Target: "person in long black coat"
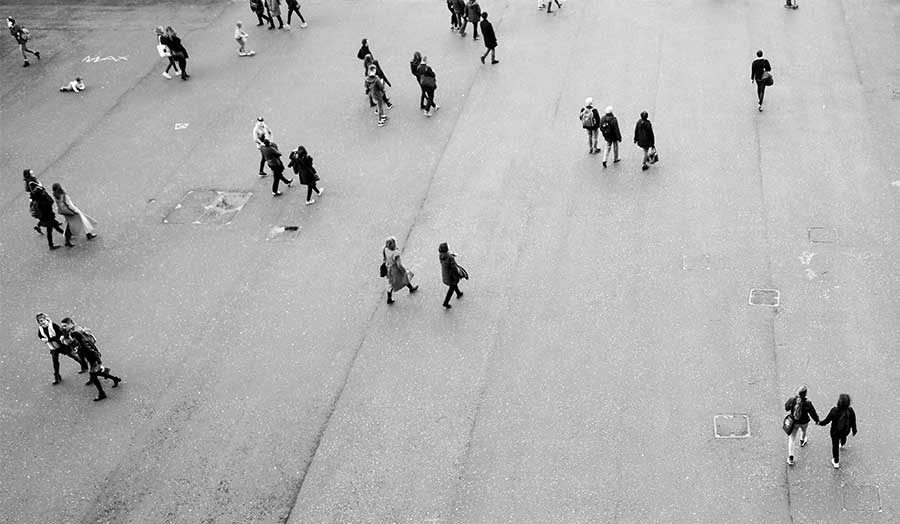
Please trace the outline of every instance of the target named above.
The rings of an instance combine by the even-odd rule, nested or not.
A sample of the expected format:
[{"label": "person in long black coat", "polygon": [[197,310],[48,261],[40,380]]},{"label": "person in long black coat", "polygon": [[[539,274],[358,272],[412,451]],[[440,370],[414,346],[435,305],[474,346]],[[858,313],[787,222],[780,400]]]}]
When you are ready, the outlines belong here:
[{"label": "person in long black coat", "polygon": [[76,348],[79,354],[89,366],[90,380],[86,385],[94,384],[98,392],[98,397],[93,401],[101,401],[107,397],[99,380],[100,377],[113,381],[113,388],[117,388],[122,379],[110,373],[110,369],[102,365],[101,355],[96,345],[94,337],[82,327],[76,325],[71,318],[67,317],[61,320],[61,326],[65,334],[63,340],[66,344]]},{"label": "person in long black coat", "polygon": [[299,145],[297,149],[290,154],[290,161],[288,166],[293,169],[294,173],[298,176],[300,183],[307,186],[307,193],[306,204],[310,205],[316,202],[312,198],[313,191],[318,195],[323,194],[323,188],[317,188],[316,182],[320,179],[313,165],[313,157],[310,156],[303,145]]},{"label": "person in long black coat", "polygon": [[643,159],[642,170],[649,170],[650,149],[655,147],[655,140],[652,125],[648,118],[648,113],[645,111],[641,113],[640,118],[636,124],[634,134],[634,141],[639,147],[643,149]]},{"label": "person in long black coat", "polygon": [[480,23],[483,41],[486,48],[485,54],[480,57],[482,63],[485,63],[485,59],[489,53],[491,55],[491,63],[495,64],[499,63],[495,56],[495,49],[498,44],[496,36],[492,25],[488,20],[488,14],[485,10],[481,15],[482,19]]},{"label": "person in long black coat", "polygon": [[60,223],[57,219],[53,208],[54,200],[42,186],[35,185],[30,195],[31,200],[36,203],[37,217],[40,226],[46,228],[46,233],[48,245],[51,251],[60,248],[53,243],[53,231],[54,229],[60,233],[64,233]]},{"label": "person in long black coat", "polygon": [[182,80],[186,80],[191,77],[186,73],[186,61],[189,57],[187,52],[176,32],[170,25],[165,28],[165,34],[160,40],[160,42],[168,47],[171,53],[172,57],[177,63],[181,71],[181,76]]},{"label": "person in long black coat", "polygon": [[757,86],[758,110],[761,112],[767,84],[763,81],[763,73],[771,72],[771,66],[768,60],[763,57],[763,50],[758,50],[756,54],[757,58],[751,63],[751,82],[755,82]]},{"label": "person in long black coat", "polygon": [[849,395],[841,393],[839,396],[836,406],[832,408],[827,416],[819,422],[819,425],[824,426],[831,423],[830,434],[832,442],[832,464],[835,469],[839,468],[840,454],[840,449],[846,445],[847,438],[851,433],[855,436],[857,433],[857,423],[855,413],[852,407],[850,407],[851,400]]}]

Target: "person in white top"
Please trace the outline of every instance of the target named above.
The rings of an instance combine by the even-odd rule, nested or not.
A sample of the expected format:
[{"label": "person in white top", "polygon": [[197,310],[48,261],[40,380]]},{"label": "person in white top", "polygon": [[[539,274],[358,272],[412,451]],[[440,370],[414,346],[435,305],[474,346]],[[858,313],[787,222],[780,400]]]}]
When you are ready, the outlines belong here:
[{"label": "person in white top", "polygon": [[59,89],[60,92],[79,92],[85,90],[85,85],[81,78],[82,77],[76,77],[76,79],[61,87]]},{"label": "person in white top", "polygon": [[258,117],[253,130],[253,136],[257,149],[260,150],[260,159],[258,175],[261,177],[267,176],[264,170],[266,164],[266,160],[261,150],[263,143],[263,138],[271,141],[273,136],[271,131],[267,124],[264,121],[263,117]]}]

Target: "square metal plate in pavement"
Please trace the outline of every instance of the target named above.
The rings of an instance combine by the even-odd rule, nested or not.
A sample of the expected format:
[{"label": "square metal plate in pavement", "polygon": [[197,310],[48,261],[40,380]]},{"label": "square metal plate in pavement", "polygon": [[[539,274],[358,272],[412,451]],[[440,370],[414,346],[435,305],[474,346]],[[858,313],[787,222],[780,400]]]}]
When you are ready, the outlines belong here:
[{"label": "square metal plate in pavement", "polygon": [[252,196],[252,192],[227,191],[204,189],[190,190],[162,221],[167,224],[227,224],[231,222]]},{"label": "square metal plate in pavement", "polygon": [[754,289],[750,289],[749,302],[750,305],[756,305],[776,307],[780,304],[780,290],[764,289]]},{"label": "square metal plate in pavement", "polygon": [[844,485],[842,488],[842,506],[844,510],[853,511],[881,511],[880,491],[878,485]]},{"label": "square metal plate in pavement", "polygon": [[745,414],[722,414],[714,416],[714,430],[716,438],[746,438],[750,436],[749,427],[749,416]]},{"label": "square metal plate in pavement", "polygon": [[832,228],[816,227],[808,228],[808,239],[810,243],[837,243],[837,234],[836,230]]}]

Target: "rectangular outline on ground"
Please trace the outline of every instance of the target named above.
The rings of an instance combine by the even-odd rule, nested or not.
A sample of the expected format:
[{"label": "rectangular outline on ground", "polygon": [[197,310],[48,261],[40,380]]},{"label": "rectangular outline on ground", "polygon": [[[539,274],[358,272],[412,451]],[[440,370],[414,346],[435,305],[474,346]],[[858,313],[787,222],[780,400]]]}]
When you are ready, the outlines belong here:
[{"label": "rectangular outline on ground", "polygon": [[[808,239],[809,243],[816,244],[832,244],[837,243],[838,239],[836,229],[832,228],[818,227],[808,227]],[[823,231],[830,232],[832,238],[824,240],[813,240],[813,231]]]},{"label": "rectangular outline on ground", "polygon": [[[714,432],[715,438],[720,439],[748,438],[751,436],[749,420],[749,415],[741,413],[734,413],[732,414],[718,414],[713,416]],[[746,435],[719,435],[717,431],[717,426],[716,422],[720,417],[725,418],[730,418],[743,417],[746,428]]]},{"label": "rectangular outline on ground", "polygon": [[[702,254],[700,255],[682,255],[682,268],[684,271],[699,270],[711,270],[711,258],[709,254]],[[694,259],[701,260],[703,262],[692,264],[689,268],[687,262],[690,257],[694,263]]]},{"label": "rectangular outline on ground", "polygon": [[[751,288],[748,300],[749,305],[771,307],[780,307],[780,291],[776,289]],[[753,295],[755,291],[759,291],[774,292],[776,296],[775,299],[776,304],[761,304],[753,303]]]},{"label": "rectangular outline on ground", "polygon": [[[857,485],[849,484],[841,484],[841,496],[842,510],[847,511],[874,512],[874,511],[883,512],[880,494],[880,487],[876,484],[861,484]],[[861,491],[866,488],[874,488],[876,499],[877,508],[857,509],[847,509],[846,502],[845,489],[849,487],[852,488],[856,488]]]}]

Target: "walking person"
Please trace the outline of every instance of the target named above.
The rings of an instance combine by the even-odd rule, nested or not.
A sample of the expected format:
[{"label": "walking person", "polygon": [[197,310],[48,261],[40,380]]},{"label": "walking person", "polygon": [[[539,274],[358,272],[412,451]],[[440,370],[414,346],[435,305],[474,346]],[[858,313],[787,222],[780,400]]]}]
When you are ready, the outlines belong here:
[{"label": "walking person", "polygon": [[634,134],[634,141],[643,151],[642,170],[647,171],[651,162],[651,149],[655,155],[655,139],[651,123],[648,118],[648,113],[644,111],[640,114],[640,118],[636,124]]},{"label": "walking person", "polygon": [[796,0],[786,0],[786,2],[784,6],[786,8],[797,9],[799,8],[798,1]]},{"label": "walking person", "polygon": [[618,146],[622,139],[617,120],[613,113],[613,106],[608,106],[605,110],[604,116],[600,118],[599,127],[600,133],[603,137],[606,144],[603,155],[602,162],[603,167],[607,168],[607,162],[610,150],[612,149],[614,158],[613,162],[616,163],[620,162],[619,155]]},{"label": "walking person", "polygon": [[291,29],[291,25],[292,14],[296,13],[301,22],[300,28],[306,28],[307,24],[305,20],[299,10],[300,6],[298,0],[286,0],[286,4],[288,8],[287,23],[284,27],[289,30]]},{"label": "walking person", "polygon": [[66,221],[66,228],[64,234],[66,247],[74,247],[71,241],[72,235],[79,236],[83,233],[89,241],[96,237],[94,230],[96,226],[96,220],[85,214],[76,207],[69,196],[59,183],[52,184],[52,190],[59,214],[63,215]]},{"label": "walking person", "polygon": [[281,159],[282,155],[278,149],[277,144],[264,137],[262,140],[261,153],[265,159],[273,175],[272,193],[274,198],[283,195],[279,190],[279,183],[283,181],[291,188],[294,179],[288,179],[284,178],[283,174],[285,167]]},{"label": "walking person", "polygon": [[186,67],[186,61],[189,57],[187,52],[176,32],[170,25],[165,28],[165,44],[169,49],[173,58],[178,65],[178,66],[182,80],[187,80],[191,76],[187,74]]},{"label": "walking person", "polygon": [[491,54],[491,64],[495,64],[499,63],[495,56],[495,50],[498,44],[496,36],[492,25],[488,18],[488,14],[485,10],[481,15],[482,19],[480,25],[484,44],[487,50],[480,58],[483,65],[488,54]]},{"label": "walking person", "polygon": [[807,444],[807,427],[811,419],[819,424],[819,417],[812,403],[807,397],[807,388],[804,384],[798,391],[796,395],[789,398],[785,403],[785,411],[789,412],[794,422],[792,431],[788,436],[788,455],[787,464],[791,466],[795,465],[794,454],[794,448],[798,435],[800,447],[805,447]]},{"label": "walking person", "polygon": [[466,16],[466,4],[465,0],[452,0],[453,10],[456,17],[457,23],[457,27],[460,33],[461,38],[465,36]]},{"label": "walking person", "polygon": [[60,223],[56,218],[53,208],[53,199],[41,185],[34,185],[30,195],[31,200],[35,202],[35,209],[40,226],[46,228],[46,233],[49,250],[54,250],[60,247],[53,243],[53,230],[64,233]]},{"label": "walking person", "polygon": [[461,22],[458,18],[455,8],[455,0],[446,0],[447,7],[451,14],[451,20],[450,31],[458,31],[460,27]]},{"label": "walking person", "polygon": [[386,239],[383,251],[383,262],[386,267],[386,277],[388,281],[387,298],[387,304],[393,304],[392,293],[406,287],[411,294],[418,290],[418,286],[413,286],[411,283],[414,274],[403,266],[400,259],[400,251],[397,246],[395,237],[392,236]]},{"label": "walking person", "polygon": [[465,37],[465,30],[469,22],[471,22],[473,29],[473,40],[479,40],[478,31],[478,25],[481,18],[481,8],[477,1],[478,0],[468,0],[466,7],[466,19],[461,30],[461,36]]},{"label": "walking person", "polygon": [[368,75],[368,65],[365,60],[367,56],[373,55],[369,48],[367,39],[363,38],[361,41],[361,46],[357,54],[358,59],[363,60],[364,70],[364,75]]},{"label": "walking person", "polygon": [[425,103],[426,95],[424,87],[421,84],[421,79],[418,72],[418,68],[422,60],[422,54],[418,51],[414,51],[413,57],[410,61],[410,69],[413,76],[415,77],[417,84],[420,88],[420,110],[426,111]]},{"label": "walking person", "polygon": [[292,168],[294,173],[299,179],[301,184],[307,186],[306,206],[316,203],[312,198],[313,191],[319,196],[323,193],[323,188],[318,188],[316,182],[320,179],[313,165],[313,157],[310,156],[303,145],[299,145],[297,149],[290,154],[290,161],[288,167]]},{"label": "walking person", "polygon": [[596,154],[601,150],[597,147],[598,139],[598,133],[600,118],[599,111],[593,107],[593,101],[592,97],[585,98],[585,106],[580,109],[579,116],[582,126],[587,132],[589,147],[589,154]]},{"label": "walking person", "polygon": [[274,27],[272,20],[266,13],[265,6],[262,0],[250,0],[250,10],[257,16],[258,20],[257,26],[263,26],[267,22]]},{"label": "walking person", "polygon": [[552,3],[555,1],[556,4],[559,10],[562,7],[559,1],[560,0],[551,0],[547,0],[547,8],[546,13],[552,13],[551,6],[552,8]]},{"label": "walking person", "polygon": [[[386,76],[380,65],[379,61],[375,59],[372,55],[369,55],[364,58],[364,63],[366,67],[366,71],[368,72],[370,66],[374,66],[376,69],[376,74],[382,81],[385,85],[392,87],[392,85]],[[387,97],[385,92],[385,103],[390,110],[393,106]]]},{"label": "walking person", "polygon": [[169,72],[170,69],[174,69],[176,75],[180,75],[181,72],[168,46],[168,38],[163,27],[158,25],[155,32],[158,42],[157,47],[160,57],[166,58],[168,63],[166,68],[161,75],[168,79],[173,79]]},{"label": "walking person", "polygon": [[38,220],[37,224],[32,228],[39,234],[43,235],[41,228],[40,216],[38,207],[38,203],[32,196],[35,189],[39,187],[43,188],[42,184],[35,177],[32,169],[25,169],[23,172],[23,178],[26,192],[29,196],[29,209],[32,217]]},{"label": "walking person", "polygon": [[36,320],[39,326],[38,333],[39,339],[46,344],[50,351],[54,376],[54,380],[51,385],[58,385],[62,380],[59,370],[59,355],[62,354],[78,362],[81,368],[79,374],[87,372],[89,368],[85,360],[70,346],[64,343],[61,339],[64,335],[64,333],[60,326],[55,323],[44,313],[37,313]]},{"label": "walking person", "polygon": [[442,270],[442,281],[448,287],[442,306],[447,309],[451,309],[450,300],[455,292],[457,299],[463,298],[463,293],[459,290],[458,286],[461,276],[461,269],[458,265],[455,259],[456,253],[450,253],[447,243],[441,243],[439,246],[439,258]]},{"label": "walking person", "polygon": [[857,433],[857,422],[855,413],[851,405],[851,399],[848,394],[842,393],[839,396],[836,406],[831,409],[825,419],[818,423],[823,427],[831,423],[830,434],[832,445],[832,466],[837,470],[840,466],[840,449],[846,446],[847,438],[852,433],[854,437]]},{"label": "walking person", "polygon": [[269,15],[270,25],[269,29],[275,29],[273,19],[277,19],[279,23],[278,29],[284,29],[284,23],[281,16],[281,0],[265,0],[267,10]]},{"label": "walking person", "polygon": [[16,23],[15,19],[8,17],[7,19],[7,23],[10,35],[16,40],[22,54],[24,60],[23,67],[27,67],[31,64],[28,59],[27,53],[31,53],[40,61],[40,52],[31,50],[27,46],[28,41],[31,39],[30,31]]},{"label": "walking person", "polygon": [[368,71],[368,75],[365,82],[366,91],[370,97],[370,102],[376,106],[376,113],[378,117],[377,127],[383,127],[387,121],[387,117],[384,110],[387,98],[383,81],[377,76],[376,67],[371,65]]},{"label": "walking person", "polygon": [[98,392],[98,397],[93,401],[101,401],[107,397],[99,380],[100,377],[113,381],[113,389],[118,386],[122,379],[110,374],[110,369],[102,366],[101,355],[96,344],[96,339],[88,330],[76,325],[72,318],[66,317],[61,322],[61,326],[65,334],[65,342],[69,345],[75,347],[89,367],[90,379],[86,385],[94,384]]},{"label": "walking person", "polygon": [[264,168],[266,161],[265,155],[262,153],[263,139],[272,140],[272,132],[268,125],[265,122],[263,117],[258,117],[255,126],[254,124],[253,135],[255,144],[260,153],[260,159],[258,173],[259,177],[265,177],[266,175]]},{"label": "walking person", "polygon": [[234,38],[239,46],[238,52],[239,56],[251,56],[255,55],[255,51],[247,49],[247,43],[249,36],[243,29],[241,21],[237,21],[235,25]]},{"label": "walking person", "polygon": [[423,113],[427,118],[432,116],[431,107],[436,111],[440,108],[434,101],[436,86],[436,76],[432,68],[428,65],[426,56],[422,56],[418,71],[421,87],[425,95],[425,103]]},{"label": "walking person", "polygon": [[771,80],[771,67],[769,61],[763,57],[763,50],[758,50],[756,54],[757,58],[751,63],[751,82],[755,82],[757,87],[758,107],[758,111],[762,112],[763,102],[766,88]]}]

